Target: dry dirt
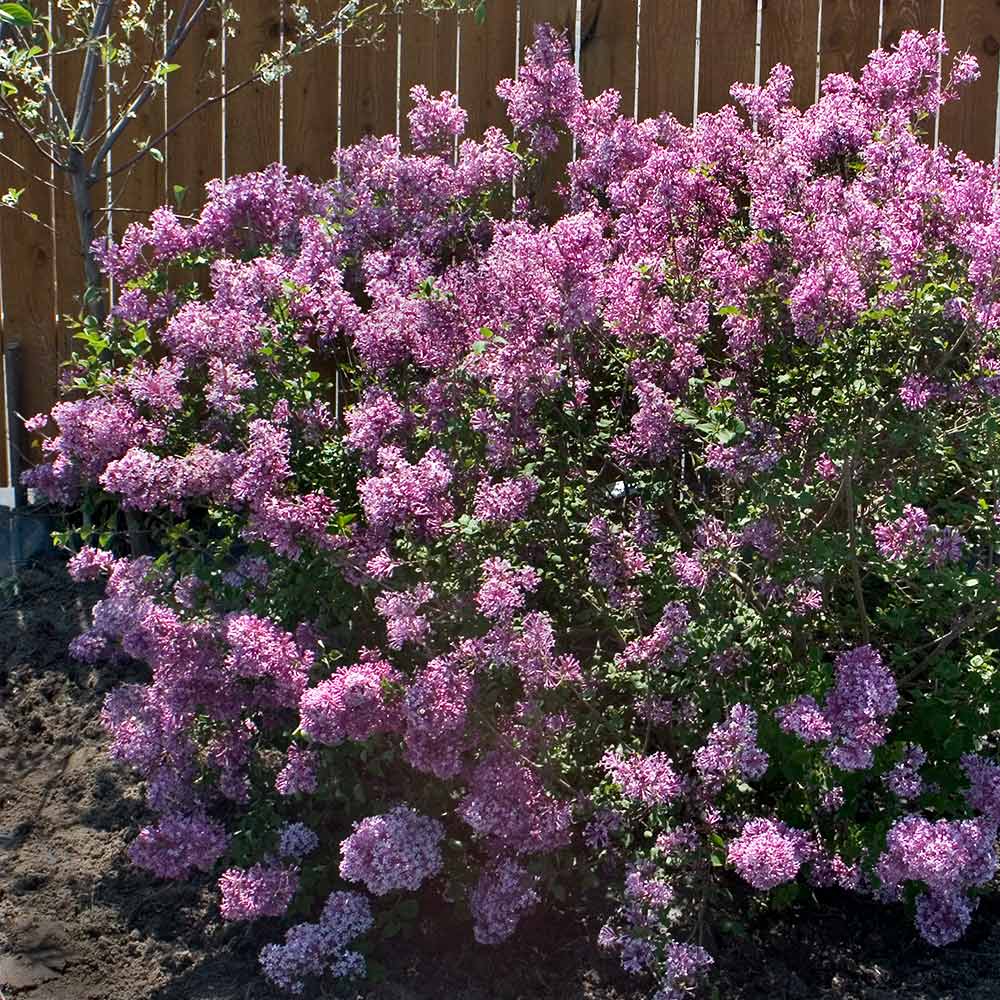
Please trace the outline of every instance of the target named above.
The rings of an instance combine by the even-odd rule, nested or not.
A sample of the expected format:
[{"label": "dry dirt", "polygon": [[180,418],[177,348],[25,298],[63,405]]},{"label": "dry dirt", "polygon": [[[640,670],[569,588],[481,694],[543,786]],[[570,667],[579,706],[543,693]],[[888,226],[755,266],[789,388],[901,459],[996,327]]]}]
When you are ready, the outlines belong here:
[{"label": "dry dirt", "polygon": [[[278,936],[278,926],[247,928],[222,925],[215,914],[216,899],[210,879],[183,885],[159,882],[129,865],[124,849],[144,818],[141,786],[106,758],[98,711],[107,691],[121,681],[140,678],[140,667],[87,667],[71,662],[65,651],[98,593],[71,586],[60,564],[50,561],[23,570],[18,579],[0,579],[0,1000],[270,1000],[276,996],[256,973],[256,954],[262,942]],[[936,952],[919,943],[897,913],[833,898],[819,908],[757,921],[746,935],[716,942],[720,975],[713,990],[717,1000],[1000,1000],[1000,906],[983,904],[969,937],[959,946]],[[644,995],[593,952],[593,926],[582,930],[580,918],[539,913],[508,947],[491,950],[470,947],[468,930],[440,915],[428,916],[408,940],[389,941],[379,949],[384,968],[379,981],[348,993],[323,992],[313,996],[400,1000],[632,1000]]]}]

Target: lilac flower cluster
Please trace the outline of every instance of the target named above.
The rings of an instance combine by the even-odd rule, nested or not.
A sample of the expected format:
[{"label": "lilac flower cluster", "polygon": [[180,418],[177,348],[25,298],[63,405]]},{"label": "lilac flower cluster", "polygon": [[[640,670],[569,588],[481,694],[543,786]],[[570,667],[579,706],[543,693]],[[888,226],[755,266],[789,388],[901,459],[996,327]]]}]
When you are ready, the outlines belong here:
[{"label": "lilac flower cluster", "polygon": [[155,826],[144,828],[129,849],[129,857],[136,864],[151,871],[160,878],[178,879],[188,876],[195,869],[208,872],[227,848],[228,838],[220,825],[202,815],[165,814]]},{"label": "lilac flower cluster", "polygon": [[268,944],[261,950],[260,963],[265,976],[278,987],[294,994],[302,994],[307,977],[318,977],[328,973],[336,977],[356,977],[365,974],[366,964],[361,954],[346,947],[370,928],[374,921],[366,897],[350,892],[334,892],[328,897],[318,922],[294,925],[286,934],[284,944]]},{"label": "lilac flower cluster", "polygon": [[712,786],[717,786],[731,776],[740,775],[750,780],[760,779],[768,768],[769,755],[757,746],[757,715],[750,707],[737,703],[731,708],[725,721],[713,727],[704,746],[697,750],[694,756],[694,767],[703,781]]},{"label": "lilac flower cluster", "polygon": [[508,858],[501,860],[484,870],[469,896],[469,903],[472,914],[475,939],[482,944],[494,945],[502,942],[512,935],[522,917],[539,902],[540,897],[533,887],[535,881],[527,870],[515,861]]},{"label": "lilac flower cluster", "polygon": [[476,833],[485,838],[492,851],[516,854],[553,851],[569,842],[572,808],[569,803],[561,802],[548,792],[535,770],[512,755],[498,751],[490,754],[477,764],[470,775],[468,792],[458,805],[457,813]]},{"label": "lilac flower cluster", "polygon": [[319,837],[314,831],[301,822],[285,824],[281,830],[278,851],[280,857],[288,859],[299,860],[313,853],[319,846]]},{"label": "lilac flower cluster", "polygon": [[627,798],[650,805],[664,804],[680,797],[685,787],[684,779],[678,774],[669,756],[661,752],[646,756],[638,755],[624,756],[617,751],[609,751],[602,760],[602,765]]},{"label": "lilac flower cluster", "polygon": [[835,660],[835,685],[828,694],[825,706],[821,708],[811,696],[802,696],[776,713],[782,728],[809,743],[825,742],[829,744],[826,754],[830,761],[843,770],[861,770],[870,767],[874,748],[884,743],[888,731],[886,721],[896,709],[899,699],[896,683],[877,651],[866,645],[838,655]]},{"label": "lilac flower cluster", "polygon": [[813,856],[814,846],[808,835],[779,821],[770,819],[755,819],[746,823],[739,836],[728,844],[728,857],[730,863],[745,881],[757,889],[768,890],[795,878],[801,868]]},{"label": "lilac flower cluster", "polygon": [[427,880],[440,872],[443,864],[440,846],[444,836],[444,827],[435,819],[420,815],[407,806],[401,804],[383,815],[368,817],[355,824],[352,832],[341,844],[340,875],[348,881],[362,882],[371,893],[378,896],[400,890],[416,890]]},{"label": "lilac flower cluster", "polygon": [[879,858],[876,869],[882,890],[891,898],[897,896],[903,883],[913,881],[924,883],[926,890],[918,899],[916,919],[918,930],[929,943],[939,946],[956,941],[967,929],[976,902],[968,897],[968,890],[985,884],[994,876],[997,866],[996,844],[997,828],[995,819],[931,821],[917,815],[908,815],[897,821],[887,834],[885,850]]},{"label": "lilac flower cluster", "polygon": [[483,582],[476,596],[476,605],[481,614],[497,623],[509,623],[515,612],[524,606],[526,593],[533,591],[539,584],[540,578],[536,570],[530,567],[515,569],[508,560],[500,558],[490,558],[483,565]]},{"label": "lilac flower cluster", "polygon": [[387,688],[400,684],[402,678],[392,665],[373,650],[363,650],[358,664],[341,668],[325,681],[303,693],[299,707],[302,730],[319,744],[336,745],[345,739],[363,741],[376,734],[399,730],[402,721],[397,702],[388,699]]},{"label": "lilac flower cluster", "polygon": [[220,912],[223,918],[230,921],[253,920],[266,916],[279,917],[286,911],[298,888],[298,874],[295,868],[282,865],[259,863],[247,869],[233,868],[223,873],[219,880],[221,899]]}]

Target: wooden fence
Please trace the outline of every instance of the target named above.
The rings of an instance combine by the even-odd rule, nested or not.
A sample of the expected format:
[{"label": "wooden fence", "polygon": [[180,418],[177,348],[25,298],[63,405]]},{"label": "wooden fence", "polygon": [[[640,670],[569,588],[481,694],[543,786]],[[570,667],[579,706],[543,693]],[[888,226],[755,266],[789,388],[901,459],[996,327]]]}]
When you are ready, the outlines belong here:
[{"label": "wooden fence", "polygon": [[[506,122],[494,85],[515,73],[536,22],[547,21],[567,28],[588,97],[614,86],[623,93],[623,108],[642,118],[667,110],[686,121],[726,104],[732,81],[762,81],[773,64],[783,61],[795,71],[795,102],[804,105],[815,99],[821,75],[857,71],[873,48],[892,44],[905,29],[943,29],[954,52],[968,48],[980,62],[982,75],[960,103],[944,108],[934,128],[939,141],[983,160],[997,157],[1000,0],[489,0],[486,23],[478,24],[471,16],[403,14],[390,26],[380,48],[345,45],[309,53],[278,86],[247,88],[189,119],[166,143],[162,163],[148,157],[102,192],[114,235],[171,197],[175,184],[188,188],[187,209],[207,180],[257,169],[279,159],[292,170],[318,177],[330,175],[330,153],[370,133],[398,132],[408,109],[408,90],[415,83],[457,92],[469,115],[470,135]],[[26,186],[21,206],[40,221],[6,210],[0,213],[0,332],[4,344],[20,342],[19,407],[26,416],[48,408],[55,398],[58,367],[71,346],[61,316],[79,312],[81,264],[69,195],[31,181],[0,159],[0,192]],[[188,42],[160,97],[146,107],[132,128],[133,139],[153,135],[225,85],[248,75],[258,51],[273,48],[283,28],[284,0],[236,0],[242,17],[239,37],[226,39],[216,23],[206,22]],[[25,139],[9,130],[0,141],[3,151],[43,181],[62,183]],[[72,82],[56,78],[53,84],[60,93]]]}]

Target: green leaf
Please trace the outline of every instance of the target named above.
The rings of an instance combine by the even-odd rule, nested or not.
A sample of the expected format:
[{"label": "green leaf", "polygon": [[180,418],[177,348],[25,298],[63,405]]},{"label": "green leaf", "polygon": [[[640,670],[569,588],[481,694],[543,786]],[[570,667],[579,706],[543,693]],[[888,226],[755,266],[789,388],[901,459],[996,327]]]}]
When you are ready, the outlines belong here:
[{"label": "green leaf", "polygon": [[477,24],[482,24],[486,22],[487,6],[486,0],[480,0],[475,9],[474,14],[474,19]]},{"label": "green leaf", "polygon": [[155,147],[150,147],[148,150],[149,155],[157,162],[162,164],[164,161],[164,157],[162,151]]},{"label": "green leaf", "polygon": [[19,3],[0,3],[0,23],[8,23],[20,26],[30,26],[34,21],[34,17],[28,9]]}]

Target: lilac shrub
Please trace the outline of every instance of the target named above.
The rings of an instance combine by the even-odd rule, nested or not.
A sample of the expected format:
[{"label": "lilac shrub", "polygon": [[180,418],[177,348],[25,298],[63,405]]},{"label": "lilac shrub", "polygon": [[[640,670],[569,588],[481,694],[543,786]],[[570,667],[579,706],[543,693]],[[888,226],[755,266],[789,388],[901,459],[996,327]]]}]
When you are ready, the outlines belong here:
[{"label": "lilac shrub", "polygon": [[[620,113],[617,93],[585,96],[562,35],[542,26],[517,79],[499,86],[514,129],[469,139],[455,97],[413,88],[412,154],[393,137],[369,138],[339,154],[337,180],[315,183],[278,167],[210,185],[204,210],[190,223],[163,208],[100,253],[122,294],[107,324],[80,327],[81,349],[64,372],[65,399],[28,423],[42,450],[25,482],[71,512],[64,534],[75,580],[107,579],[105,595],[72,653],[90,661],[126,656],[147,665],[146,681],[112,691],[104,711],[113,756],[145,777],[151,818],[130,856],[160,878],[215,872],[226,919],[305,917],[260,956],[267,977],[294,992],[315,976],[363,971],[354,938],[397,919],[408,893],[438,893],[467,909],[478,942],[503,942],[532,911],[612,880],[602,943],[667,999],[684,995],[711,963],[700,931],[754,897],[786,905],[804,885],[857,892],[906,912],[931,945],[958,938],[995,873],[1000,797],[997,613],[1000,601],[1000,171],[927,141],[932,115],[978,72],[969,56],[949,60],[940,35],[907,33],[892,50],[875,52],[859,76],[829,75],[813,107],[793,107],[791,71],[778,65],[762,87],[733,86],[734,104],[685,126],[667,114],[638,123]],[[579,152],[560,183],[564,211],[547,217],[540,165],[568,134]]]}]

